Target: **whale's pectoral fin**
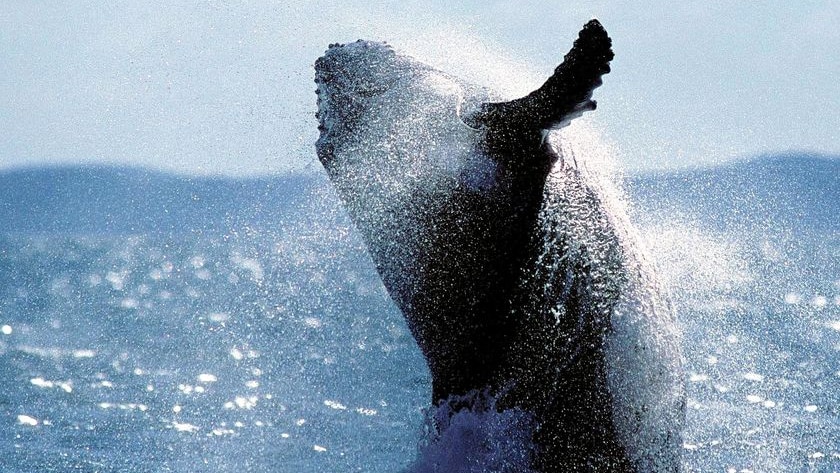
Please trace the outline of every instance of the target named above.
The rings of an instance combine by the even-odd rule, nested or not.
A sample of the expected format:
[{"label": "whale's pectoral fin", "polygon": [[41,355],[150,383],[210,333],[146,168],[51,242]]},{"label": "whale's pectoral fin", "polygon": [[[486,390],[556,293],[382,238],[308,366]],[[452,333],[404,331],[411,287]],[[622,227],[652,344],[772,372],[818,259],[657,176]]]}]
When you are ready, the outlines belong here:
[{"label": "whale's pectoral fin", "polygon": [[538,89],[526,96],[509,102],[484,103],[471,115],[464,117],[466,123],[476,128],[484,127],[494,129],[519,130],[523,131],[556,128],[563,126],[586,111],[595,110],[596,102],[591,99],[593,90],[602,84],[601,76],[610,71],[609,63],[614,56],[611,46],[611,40],[598,20],[593,19],[583,27],[571,50],[567,53],[562,64],[556,68],[553,75]]}]

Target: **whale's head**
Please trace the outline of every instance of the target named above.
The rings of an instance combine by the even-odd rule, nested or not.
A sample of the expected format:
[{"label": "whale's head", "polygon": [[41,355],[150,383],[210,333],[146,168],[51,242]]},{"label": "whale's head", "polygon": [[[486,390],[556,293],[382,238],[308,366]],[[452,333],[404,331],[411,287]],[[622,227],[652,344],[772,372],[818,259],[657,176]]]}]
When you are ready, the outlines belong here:
[{"label": "whale's head", "polygon": [[319,137],[316,147],[319,158],[353,215],[362,209],[375,211],[368,199],[385,198],[392,200],[422,188],[428,190],[452,185],[480,134],[462,121],[459,114],[468,94],[465,84],[410,57],[396,52],[387,44],[362,40],[344,45],[333,44],[315,64],[318,101]]},{"label": "whale's head", "polygon": [[480,90],[378,42],[358,41],[343,45],[333,45],[315,62],[320,136],[316,144],[317,154],[352,219],[364,238],[388,286],[397,285],[404,287],[405,270],[394,267],[400,261],[416,260],[418,252],[424,252],[426,230],[451,203],[461,188],[470,187],[477,193],[490,192],[497,182],[497,165],[481,151],[482,131],[465,124],[461,116],[463,108],[482,96]]}]

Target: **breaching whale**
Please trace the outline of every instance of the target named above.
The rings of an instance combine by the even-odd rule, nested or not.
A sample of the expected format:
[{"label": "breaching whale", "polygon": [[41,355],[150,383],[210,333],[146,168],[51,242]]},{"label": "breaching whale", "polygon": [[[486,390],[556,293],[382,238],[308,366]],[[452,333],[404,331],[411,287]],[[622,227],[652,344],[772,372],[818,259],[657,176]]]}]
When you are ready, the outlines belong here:
[{"label": "breaching whale", "polygon": [[387,290],[403,314],[431,370],[433,403],[459,409],[521,410],[534,418],[527,470],[545,472],[670,472],[680,470],[681,430],[684,417],[684,391],[677,330],[672,309],[624,220],[553,131],[596,105],[591,97],[613,57],[610,38],[597,20],[585,24],[569,53],[542,87],[517,100],[501,101],[491,92],[457,79],[374,41],[332,45],[315,63],[320,137],[316,144],[317,154],[365,242]]}]

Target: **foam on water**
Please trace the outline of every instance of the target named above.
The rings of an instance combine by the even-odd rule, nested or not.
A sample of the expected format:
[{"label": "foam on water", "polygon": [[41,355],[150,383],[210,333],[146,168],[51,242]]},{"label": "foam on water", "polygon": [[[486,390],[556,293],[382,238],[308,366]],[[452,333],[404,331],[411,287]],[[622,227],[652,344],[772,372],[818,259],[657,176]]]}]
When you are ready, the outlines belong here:
[{"label": "foam on water", "polygon": [[[491,471],[501,473],[530,473],[529,462],[534,450],[532,436],[536,423],[532,415],[519,409],[497,410],[495,399],[485,393],[473,392],[465,396],[454,396],[437,407],[427,409],[424,435],[420,442],[418,459],[405,473],[479,473]],[[474,405],[473,409],[458,408],[459,405]]]}]

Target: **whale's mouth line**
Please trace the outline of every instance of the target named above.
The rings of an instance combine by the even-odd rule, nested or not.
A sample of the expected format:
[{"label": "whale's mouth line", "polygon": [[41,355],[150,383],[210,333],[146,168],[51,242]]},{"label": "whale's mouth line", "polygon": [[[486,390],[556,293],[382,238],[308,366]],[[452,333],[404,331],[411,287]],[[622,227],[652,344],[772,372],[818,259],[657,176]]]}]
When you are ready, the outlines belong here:
[{"label": "whale's mouth line", "polygon": [[314,63],[317,102],[316,115],[320,136],[316,144],[322,161],[327,157],[322,151],[331,146],[326,142],[340,123],[343,129],[360,109],[366,101],[389,90],[390,84],[368,81],[354,68],[366,66],[363,64],[355,64],[356,59],[372,48],[385,45],[360,40],[354,43],[343,44],[339,43],[330,44],[324,55],[318,58]]},{"label": "whale's mouth line", "polygon": [[334,95],[339,92],[341,78],[348,76],[348,71],[342,66],[342,62],[337,56],[346,45],[341,43],[334,43],[329,45],[324,54],[316,60],[314,65],[315,75],[314,80],[316,84],[317,108],[316,117],[318,121],[318,128],[322,137],[330,131],[335,121],[334,114],[337,108]]},{"label": "whale's mouth line", "polygon": [[334,122],[333,116],[334,112],[331,106],[331,98],[328,85],[321,78],[316,76],[317,109],[315,116],[318,121],[318,126],[319,136],[315,143],[316,155],[323,166],[328,170],[331,168],[335,160],[334,146],[330,139]]},{"label": "whale's mouth line", "polygon": [[315,144],[317,157],[327,169],[334,161],[334,147],[329,138],[333,131],[336,120],[336,108],[334,93],[336,78],[343,72],[338,70],[337,62],[330,52],[335,48],[343,48],[343,43],[330,44],[325,54],[317,59],[314,66],[315,72],[314,82],[316,83],[316,103],[317,109],[315,115],[318,122],[317,128],[319,132],[319,136]]},{"label": "whale's mouth line", "polygon": [[325,84],[321,82],[316,78],[316,83],[318,86],[316,90],[317,100],[317,109],[315,116],[318,121],[318,130],[323,135],[324,133],[329,131],[328,123],[329,123],[326,117],[328,113],[328,108],[327,103],[329,99],[326,90]]},{"label": "whale's mouth line", "polygon": [[[322,136],[329,131],[329,121],[327,117],[329,109],[328,103],[330,99],[329,95],[329,80],[326,65],[328,61],[326,54],[315,61],[315,75],[314,82],[316,83],[317,109],[315,116],[318,120],[318,128]],[[331,49],[335,45],[330,45]]]}]

